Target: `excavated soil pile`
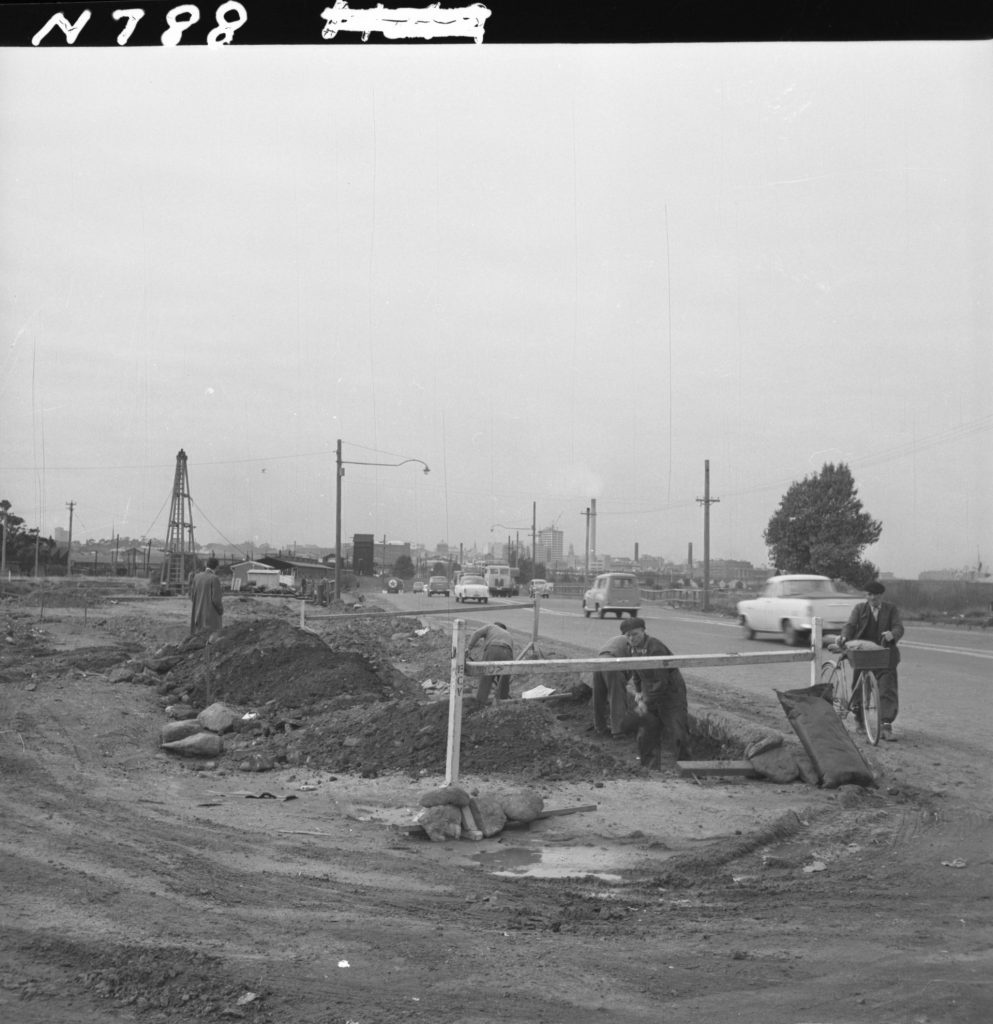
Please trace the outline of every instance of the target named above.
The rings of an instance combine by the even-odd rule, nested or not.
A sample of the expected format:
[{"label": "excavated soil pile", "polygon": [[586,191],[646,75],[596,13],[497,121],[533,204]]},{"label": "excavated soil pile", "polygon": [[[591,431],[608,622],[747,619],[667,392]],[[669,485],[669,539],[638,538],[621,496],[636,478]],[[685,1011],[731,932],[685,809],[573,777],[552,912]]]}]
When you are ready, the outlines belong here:
[{"label": "excavated soil pile", "polygon": [[[323,638],[277,619],[259,619],[226,627],[208,643],[200,636],[158,649],[151,656],[135,659],[144,670],[134,678],[155,683],[164,705],[186,703],[197,710],[219,700],[250,716],[239,721],[235,734],[225,737],[225,757],[240,763],[248,753],[264,755],[262,763],[301,765],[370,776],[393,772],[436,773],[446,770],[448,715],[448,696],[425,697],[421,681],[448,677],[451,640],[443,631],[416,631],[408,618],[358,618],[332,624]],[[523,779],[566,780],[626,776],[637,770],[632,743],[606,745],[583,738],[589,712],[585,704],[568,698],[560,702],[508,701],[483,709],[466,702],[460,750],[461,770],[476,773],[513,773]]]}]

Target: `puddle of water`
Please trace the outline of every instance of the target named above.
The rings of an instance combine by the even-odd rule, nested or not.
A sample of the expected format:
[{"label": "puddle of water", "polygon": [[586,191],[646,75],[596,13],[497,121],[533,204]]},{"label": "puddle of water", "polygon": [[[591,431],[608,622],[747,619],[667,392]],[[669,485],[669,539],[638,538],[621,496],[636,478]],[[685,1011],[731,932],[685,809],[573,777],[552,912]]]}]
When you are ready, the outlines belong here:
[{"label": "puddle of water", "polygon": [[624,882],[624,872],[639,871],[649,872],[661,861],[672,855],[669,851],[663,854],[648,854],[644,851],[621,847],[561,846],[551,847],[537,845],[506,847],[474,854],[469,859],[495,875],[509,877],[569,878],[593,876],[608,882]]}]

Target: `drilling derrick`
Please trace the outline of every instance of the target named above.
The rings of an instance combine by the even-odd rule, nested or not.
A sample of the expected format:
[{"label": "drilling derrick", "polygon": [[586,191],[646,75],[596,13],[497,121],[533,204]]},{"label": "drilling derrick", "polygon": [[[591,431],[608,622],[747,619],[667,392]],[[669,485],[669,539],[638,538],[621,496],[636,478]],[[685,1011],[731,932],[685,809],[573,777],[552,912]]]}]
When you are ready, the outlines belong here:
[{"label": "drilling derrick", "polygon": [[162,584],[185,591],[190,574],[196,569],[196,553],[192,515],[192,505],[189,487],[187,467],[187,456],[184,450],[180,450],[177,455],[176,466],[162,572]]}]

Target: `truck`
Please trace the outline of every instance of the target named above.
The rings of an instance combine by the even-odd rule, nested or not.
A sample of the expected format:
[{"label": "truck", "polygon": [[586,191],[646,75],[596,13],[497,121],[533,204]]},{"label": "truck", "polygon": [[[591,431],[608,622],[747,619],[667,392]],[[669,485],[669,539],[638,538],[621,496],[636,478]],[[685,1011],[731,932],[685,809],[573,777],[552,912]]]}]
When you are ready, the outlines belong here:
[{"label": "truck", "polygon": [[490,596],[499,597],[508,597],[513,595],[515,586],[510,567],[503,564],[487,564],[484,569],[484,579],[489,591]]},{"label": "truck", "polygon": [[766,581],[763,591],[755,598],[739,601],[737,605],[738,619],[745,639],[753,639],[758,632],[781,633],[787,645],[798,646],[809,640],[814,618],[821,618],[824,632],[837,632],[847,621],[852,610],[864,598],[841,590],[828,576],[793,574],[772,577]]}]

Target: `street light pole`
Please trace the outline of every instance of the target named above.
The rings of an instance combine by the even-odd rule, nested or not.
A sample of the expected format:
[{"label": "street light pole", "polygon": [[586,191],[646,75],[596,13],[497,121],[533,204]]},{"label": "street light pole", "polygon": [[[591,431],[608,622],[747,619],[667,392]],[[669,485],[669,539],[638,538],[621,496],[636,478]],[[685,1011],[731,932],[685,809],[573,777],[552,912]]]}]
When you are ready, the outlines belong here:
[{"label": "street light pole", "polygon": [[338,438],[336,448],[336,511],[335,534],[335,573],[334,600],[338,601],[340,597],[341,530],[341,480],[344,474],[344,464],[373,466],[396,467],[415,461],[423,466],[423,471],[426,475],[430,470],[426,462],[416,458],[407,458],[393,463],[346,460],[342,459],[342,440]]}]

